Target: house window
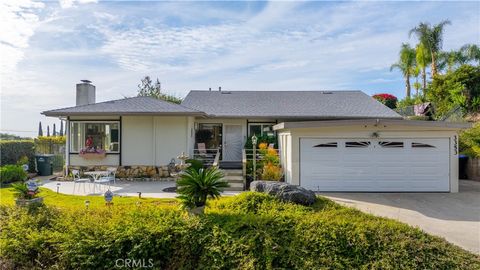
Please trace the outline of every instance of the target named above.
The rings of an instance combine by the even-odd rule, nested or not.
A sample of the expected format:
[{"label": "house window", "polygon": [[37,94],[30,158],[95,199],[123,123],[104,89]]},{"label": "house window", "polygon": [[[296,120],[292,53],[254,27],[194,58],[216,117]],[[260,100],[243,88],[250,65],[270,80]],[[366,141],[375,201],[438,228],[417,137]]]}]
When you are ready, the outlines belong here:
[{"label": "house window", "polygon": [[82,122],[72,121],[70,124],[70,153],[77,153],[86,148],[89,143],[94,149],[100,149],[104,150],[108,153],[120,153],[119,123],[118,121],[112,122]]},{"label": "house window", "polygon": [[199,144],[203,145],[208,149],[217,149],[221,148],[222,142],[222,124],[214,123],[200,123],[197,128],[195,132],[195,144],[196,142],[195,148],[199,148]]},{"label": "house window", "polygon": [[252,135],[261,136],[274,136],[275,134],[275,132],[273,130],[273,125],[275,125],[275,123],[249,123],[248,126],[249,136],[254,136]]}]

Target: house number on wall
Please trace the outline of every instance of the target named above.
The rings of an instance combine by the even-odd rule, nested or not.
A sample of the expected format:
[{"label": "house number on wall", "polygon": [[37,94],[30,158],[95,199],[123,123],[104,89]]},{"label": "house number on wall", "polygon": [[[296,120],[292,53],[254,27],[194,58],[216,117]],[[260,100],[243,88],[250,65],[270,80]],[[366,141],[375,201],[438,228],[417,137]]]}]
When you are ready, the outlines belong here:
[{"label": "house number on wall", "polygon": [[454,154],[457,155],[458,153],[458,142],[457,137],[458,136],[454,135]]}]

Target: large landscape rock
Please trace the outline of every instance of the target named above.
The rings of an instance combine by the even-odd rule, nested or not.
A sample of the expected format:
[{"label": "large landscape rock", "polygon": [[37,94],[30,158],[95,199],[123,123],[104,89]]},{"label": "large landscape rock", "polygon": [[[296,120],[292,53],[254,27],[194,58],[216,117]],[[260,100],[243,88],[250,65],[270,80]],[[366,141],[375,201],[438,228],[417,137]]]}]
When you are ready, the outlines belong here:
[{"label": "large landscape rock", "polygon": [[271,181],[253,181],[250,185],[250,191],[262,192],[274,196],[283,201],[291,202],[304,205],[310,205],[314,203],[316,199],[315,193],[314,192],[301,187],[295,185],[291,185],[283,182]]}]

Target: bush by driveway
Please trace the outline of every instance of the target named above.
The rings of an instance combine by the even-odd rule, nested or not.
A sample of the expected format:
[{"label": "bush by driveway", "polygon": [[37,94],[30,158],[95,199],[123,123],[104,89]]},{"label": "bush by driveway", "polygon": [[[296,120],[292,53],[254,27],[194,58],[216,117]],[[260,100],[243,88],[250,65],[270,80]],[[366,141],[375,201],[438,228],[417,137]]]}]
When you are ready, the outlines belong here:
[{"label": "bush by driveway", "polygon": [[472,181],[460,180],[459,185],[460,193],[322,193],[321,195],[325,196],[339,203],[347,206],[354,207],[365,212],[384,217],[392,218],[419,228],[429,233],[442,237],[451,242],[475,253],[480,255],[480,182]]}]

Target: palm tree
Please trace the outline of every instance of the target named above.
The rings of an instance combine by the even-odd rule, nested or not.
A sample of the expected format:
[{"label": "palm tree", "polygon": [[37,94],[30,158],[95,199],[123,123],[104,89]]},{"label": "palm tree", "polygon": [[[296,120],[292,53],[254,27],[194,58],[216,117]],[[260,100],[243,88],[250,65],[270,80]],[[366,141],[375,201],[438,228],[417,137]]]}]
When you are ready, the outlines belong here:
[{"label": "palm tree", "polygon": [[178,198],[181,200],[183,205],[187,208],[192,209],[192,208],[205,206],[208,197],[215,198],[219,197],[224,188],[229,187],[229,183],[223,180],[224,175],[221,171],[213,167],[205,169],[203,168],[197,169],[193,168],[189,168],[183,173],[182,173],[180,178],[177,182],[177,193],[181,194]]},{"label": "palm tree", "polygon": [[390,68],[391,72],[394,69],[399,69],[402,73],[404,77],[405,81],[406,91],[406,96],[409,97],[411,96],[411,91],[410,78],[413,73],[414,73],[415,63],[415,49],[411,48],[409,44],[403,43],[401,47],[401,49],[399,53],[399,59],[397,63],[393,64]]},{"label": "palm tree", "polygon": [[480,47],[475,44],[467,44],[463,46],[462,46],[460,50],[461,54],[467,59],[467,62],[471,61],[480,63]]},{"label": "palm tree", "polygon": [[421,72],[422,82],[422,91],[424,92],[426,88],[426,67],[430,64],[431,60],[431,56],[429,52],[422,43],[419,43],[416,48],[416,64],[418,68],[419,68]]},{"label": "palm tree", "polygon": [[441,50],[443,43],[443,32],[444,26],[452,23],[448,20],[444,20],[437,24],[432,26],[428,23],[421,23],[417,26],[410,30],[409,35],[415,34],[420,42],[423,43],[426,48],[430,51],[431,57],[431,66],[432,76],[435,76],[437,73],[437,58],[438,54]]}]

